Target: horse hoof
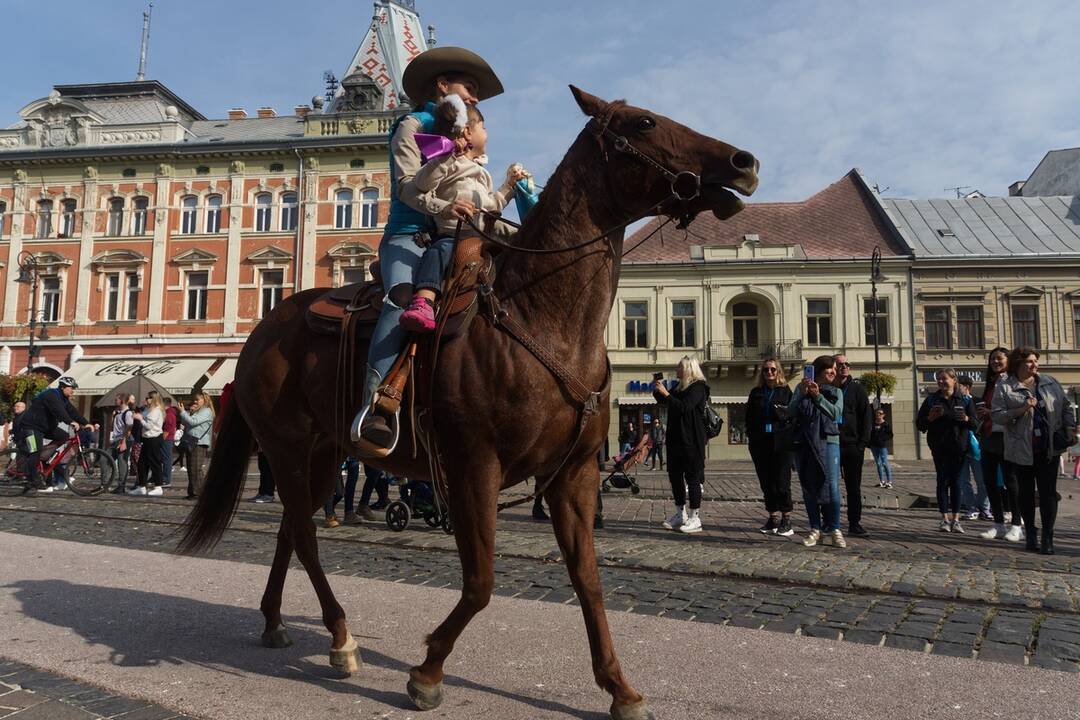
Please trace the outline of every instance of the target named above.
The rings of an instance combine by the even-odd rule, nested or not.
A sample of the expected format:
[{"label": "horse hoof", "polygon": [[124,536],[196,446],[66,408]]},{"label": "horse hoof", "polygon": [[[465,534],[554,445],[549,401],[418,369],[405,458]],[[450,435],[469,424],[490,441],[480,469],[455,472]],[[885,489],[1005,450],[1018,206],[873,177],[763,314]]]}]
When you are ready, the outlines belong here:
[{"label": "horse hoof", "polygon": [[285,627],[280,624],[272,630],[264,631],[261,637],[263,646],[267,648],[280,649],[290,647],[293,643]]},{"label": "horse hoof", "polygon": [[329,655],[330,665],[336,669],[349,674],[359,671],[361,664],[358,645],[353,637],[349,635],[348,639],[341,649],[331,649]]},{"label": "horse hoof", "polygon": [[613,702],[610,712],[612,720],[655,720],[655,716],[651,711],[644,699],[635,703],[627,705],[618,705]]},{"label": "horse hoof", "polygon": [[421,683],[410,678],[407,684],[407,693],[417,709],[424,711],[435,709],[441,704],[443,699],[442,686],[442,682],[434,684]]}]

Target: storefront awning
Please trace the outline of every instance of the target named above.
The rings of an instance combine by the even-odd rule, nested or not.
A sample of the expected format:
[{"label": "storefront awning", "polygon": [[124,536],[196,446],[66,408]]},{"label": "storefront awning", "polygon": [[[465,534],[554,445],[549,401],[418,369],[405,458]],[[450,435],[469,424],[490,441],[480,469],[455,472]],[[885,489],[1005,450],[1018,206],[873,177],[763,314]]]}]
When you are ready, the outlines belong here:
[{"label": "storefront awning", "polygon": [[140,374],[151,378],[171,393],[182,395],[189,394],[217,358],[200,357],[196,358],[169,358],[163,359],[133,358],[83,359],[73,365],[67,373],[77,381],[81,395],[103,395],[130,377]]},{"label": "storefront awning", "polygon": [[202,388],[203,391],[213,395],[219,395],[225,385],[233,380],[237,362],[237,358],[226,358],[220,367],[217,368]]}]

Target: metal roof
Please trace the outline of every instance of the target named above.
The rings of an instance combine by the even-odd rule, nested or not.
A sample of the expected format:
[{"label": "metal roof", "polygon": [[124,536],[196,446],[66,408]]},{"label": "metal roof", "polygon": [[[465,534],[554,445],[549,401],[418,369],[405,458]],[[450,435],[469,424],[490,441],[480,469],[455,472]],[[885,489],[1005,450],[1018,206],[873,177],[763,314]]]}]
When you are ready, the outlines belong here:
[{"label": "metal roof", "polygon": [[1080,255],[1080,196],[1054,197],[995,197],[948,199],[881,199],[887,212],[906,243],[912,248],[915,257],[1002,256],[1029,256]]},{"label": "metal roof", "polygon": [[236,120],[212,120],[196,121],[189,126],[190,135],[186,136],[185,144],[221,143],[284,140],[293,140],[304,136],[304,119],[297,116],[282,116],[271,118],[251,118]]}]

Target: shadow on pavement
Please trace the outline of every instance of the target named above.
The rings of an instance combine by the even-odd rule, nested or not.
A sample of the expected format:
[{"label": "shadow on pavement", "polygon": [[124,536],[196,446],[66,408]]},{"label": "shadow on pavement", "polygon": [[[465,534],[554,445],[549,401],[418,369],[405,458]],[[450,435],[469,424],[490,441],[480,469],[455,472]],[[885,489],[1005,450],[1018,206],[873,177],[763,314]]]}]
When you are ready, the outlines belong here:
[{"label": "shadow on pavement", "polygon": [[[264,621],[258,609],[226,605],[132,589],[101,587],[56,580],[22,581],[3,586],[13,590],[25,616],[58,627],[68,628],[89,643],[109,647],[109,662],[119,667],[160,667],[190,664],[232,674],[249,673],[302,681],[342,695],[360,695],[378,703],[405,710],[415,710],[406,693],[383,691],[363,686],[363,668],[353,680],[327,665],[314,663],[308,657],[328,654],[329,636],[316,618],[287,616],[285,621],[294,646],[280,651],[262,647],[260,637]],[[500,696],[541,710],[561,713],[586,720],[600,720],[609,716],[604,713],[587,712],[560,703],[505,691],[447,674],[445,684]],[[364,664],[400,673],[402,688],[411,664],[364,647],[362,637],[357,635]]]}]

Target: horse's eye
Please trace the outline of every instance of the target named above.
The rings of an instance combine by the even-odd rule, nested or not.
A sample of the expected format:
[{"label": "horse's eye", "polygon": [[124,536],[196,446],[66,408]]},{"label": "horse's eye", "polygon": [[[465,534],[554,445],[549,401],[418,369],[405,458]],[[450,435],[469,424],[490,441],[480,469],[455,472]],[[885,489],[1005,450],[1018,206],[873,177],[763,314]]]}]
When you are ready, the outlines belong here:
[{"label": "horse's eye", "polygon": [[636,127],[638,131],[646,131],[654,129],[656,127],[656,123],[654,119],[648,116],[644,116],[637,120]]}]

